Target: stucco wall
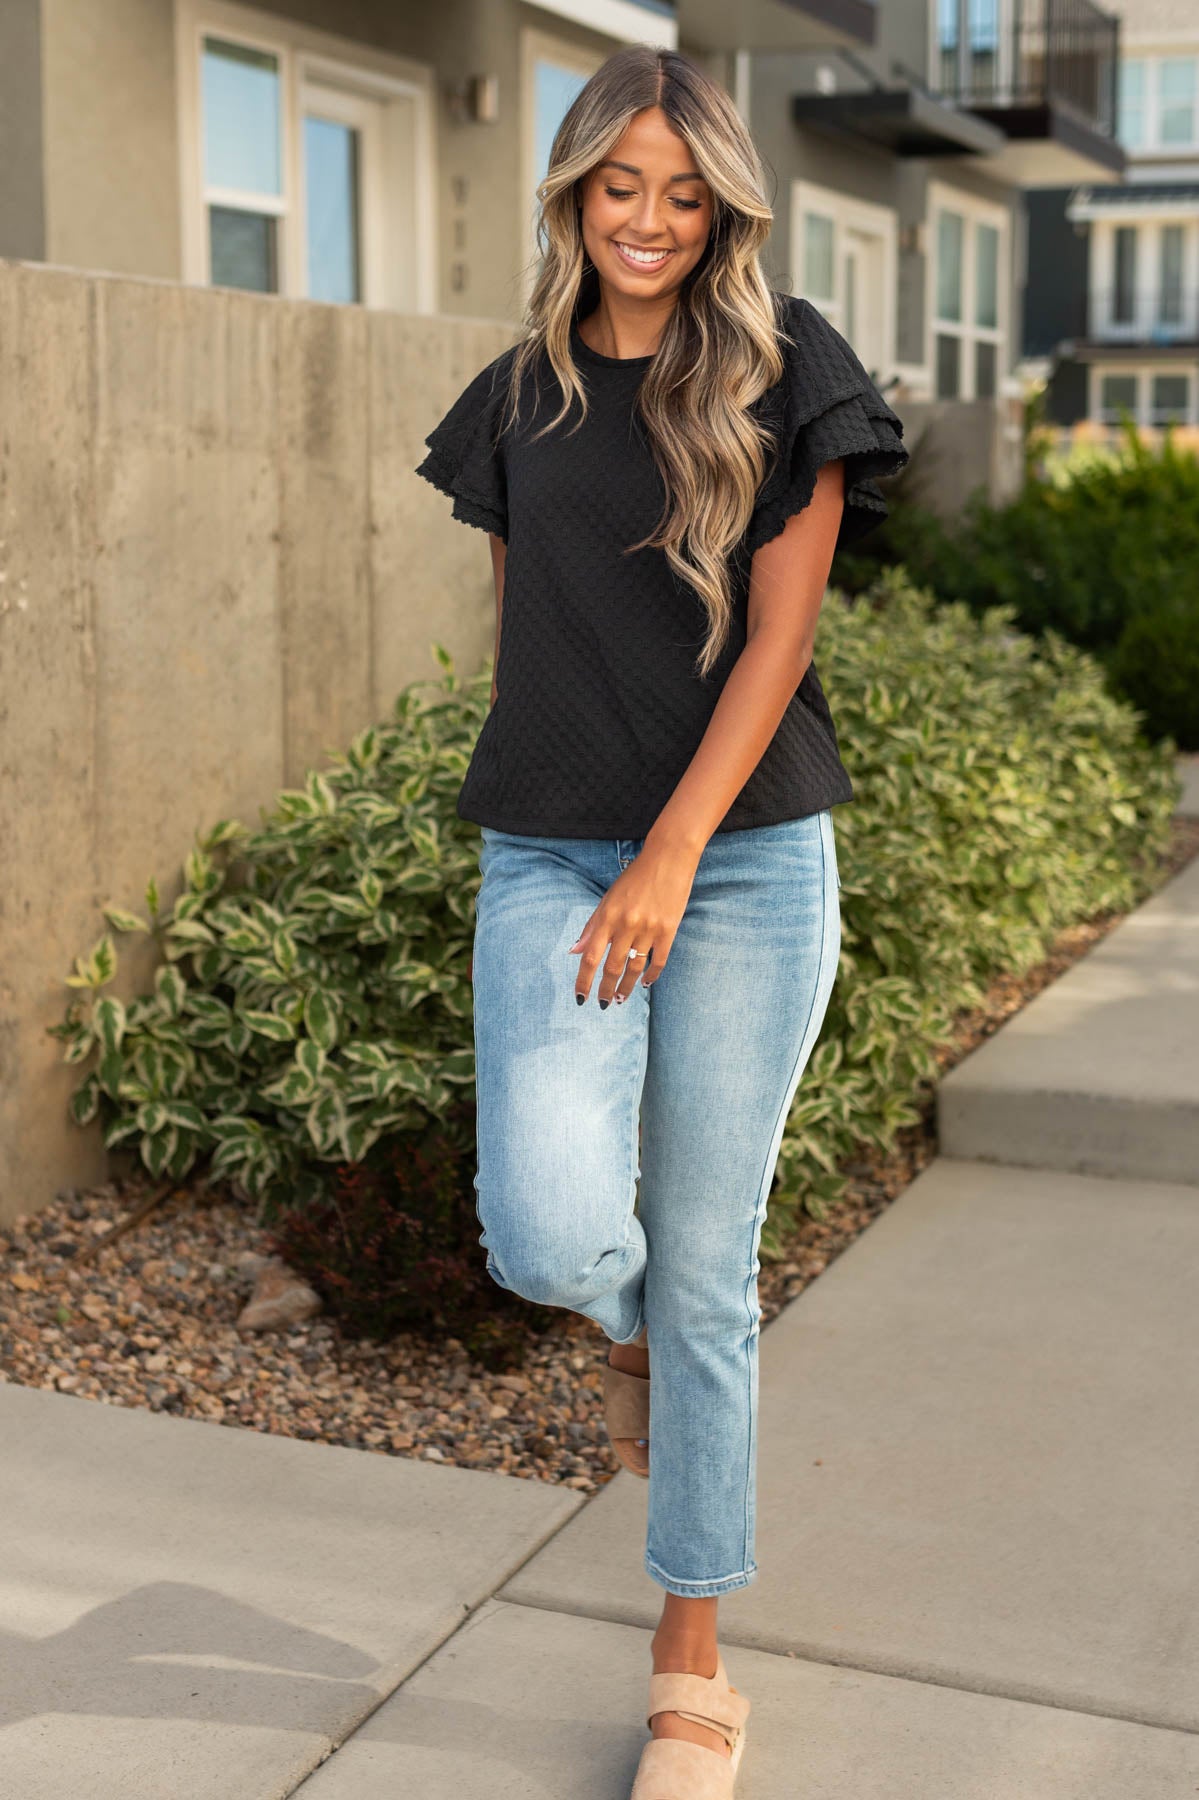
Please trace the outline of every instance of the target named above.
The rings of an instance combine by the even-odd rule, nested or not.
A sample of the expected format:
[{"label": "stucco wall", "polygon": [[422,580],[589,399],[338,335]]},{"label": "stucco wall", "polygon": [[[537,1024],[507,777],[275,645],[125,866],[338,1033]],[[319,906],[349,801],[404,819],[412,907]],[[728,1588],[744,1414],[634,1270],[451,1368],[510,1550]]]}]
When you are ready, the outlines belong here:
[{"label": "stucco wall", "polygon": [[[35,256],[65,267],[181,279],[182,267],[174,8],[169,0],[42,0],[46,249],[16,249],[0,234],[6,253]],[[522,255],[520,28],[528,26],[569,45],[606,55],[614,41],[516,0],[440,0],[438,5],[362,0],[253,0],[253,11],[330,33],[341,40],[415,61],[437,72],[436,127],[437,311],[468,317],[513,317],[518,313]],[[499,76],[500,117],[492,124],[455,120],[445,96],[449,83],[482,72]]]},{"label": "stucco wall", "polygon": [[[100,1175],[105,1161],[98,1131],[70,1125],[65,1109],[77,1078],[44,1028],[62,1017],[65,973],[105,930],[101,904],[138,905],[151,874],[172,898],[195,832],[228,815],[256,823],[259,807],[388,709],[405,683],[439,675],[428,645],[441,640],[469,675],[493,646],[494,603],[486,536],[448,522],[449,503],[413,473],[425,434],[469,379],[513,339],[509,325],[378,313],[0,261],[0,829],[6,875],[0,887],[0,1220],[47,1203],[59,1185]],[[152,963],[147,946],[122,939],[120,994],[139,991]]]}]

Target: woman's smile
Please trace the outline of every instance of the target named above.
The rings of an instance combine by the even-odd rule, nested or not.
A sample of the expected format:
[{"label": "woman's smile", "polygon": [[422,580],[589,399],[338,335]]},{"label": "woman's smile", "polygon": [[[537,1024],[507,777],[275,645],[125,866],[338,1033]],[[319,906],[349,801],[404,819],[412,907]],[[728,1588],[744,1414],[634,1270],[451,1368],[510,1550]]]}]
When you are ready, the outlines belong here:
[{"label": "woman's smile", "polygon": [[652,272],[662,268],[667,260],[675,253],[672,249],[664,247],[646,248],[635,246],[620,240],[611,240],[615,249],[619,252],[622,261],[629,267]]}]

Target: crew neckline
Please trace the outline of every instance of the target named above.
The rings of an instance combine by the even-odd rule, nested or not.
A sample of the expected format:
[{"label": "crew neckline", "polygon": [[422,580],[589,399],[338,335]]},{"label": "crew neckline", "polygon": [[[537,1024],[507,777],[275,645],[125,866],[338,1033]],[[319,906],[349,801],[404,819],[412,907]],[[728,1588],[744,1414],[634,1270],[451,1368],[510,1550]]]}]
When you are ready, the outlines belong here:
[{"label": "crew neckline", "polygon": [[574,319],[571,325],[571,335],[572,349],[577,359],[599,366],[616,369],[643,368],[649,365],[654,359],[654,353],[630,358],[611,357],[595,350],[582,338],[578,320]]}]

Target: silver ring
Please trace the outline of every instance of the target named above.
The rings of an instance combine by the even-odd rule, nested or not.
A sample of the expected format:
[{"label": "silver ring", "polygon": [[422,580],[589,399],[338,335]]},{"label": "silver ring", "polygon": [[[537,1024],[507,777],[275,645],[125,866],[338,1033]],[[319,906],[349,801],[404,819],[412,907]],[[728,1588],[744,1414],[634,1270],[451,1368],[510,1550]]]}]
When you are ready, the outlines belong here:
[{"label": "silver ring", "polygon": [[630,949],[628,953],[629,958],[647,956],[649,952]]}]

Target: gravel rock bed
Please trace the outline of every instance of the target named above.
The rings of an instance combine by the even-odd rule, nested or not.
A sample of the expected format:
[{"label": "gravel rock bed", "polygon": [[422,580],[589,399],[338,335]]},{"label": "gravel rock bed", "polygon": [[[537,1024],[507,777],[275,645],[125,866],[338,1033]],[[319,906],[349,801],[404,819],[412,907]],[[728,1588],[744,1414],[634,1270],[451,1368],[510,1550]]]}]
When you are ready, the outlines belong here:
[{"label": "gravel rock bed", "polygon": [[[533,1336],[521,1371],[495,1375],[471,1360],[456,1339],[433,1344],[405,1335],[383,1344],[343,1337],[335,1322],[322,1315],[281,1333],[242,1333],[236,1323],[268,1244],[252,1218],[221,1191],[183,1185],[140,1223],[80,1264],[79,1254],[130,1212],[151,1189],[143,1178],[62,1192],[51,1204],[0,1229],[0,1380],[265,1432],[548,1481],[593,1494],[619,1470],[602,1422],[600,1390],[608,1340],[594,1323],[566,1312],[548,1333]],[[921,1122],[905,1131],[886,1157],[871,1152],[848,1167],[847,1199],[822,1223],[803,1216],[788,1237],[782,1258],[762,1266],[759,1287],[764,1326],[822,1272],[922,1170],[936,1153],[934,1101],[930,1095]],[[980,1009],[962,1017],[940,1057],[943,1070],[957,1062],[1104,935],[1121,915],[1109,915],[1063,932],[1045,961],[1021,979],[1000,977]],[[1163,882],[1199,851],[1199,821],[1177,821]]]}]

